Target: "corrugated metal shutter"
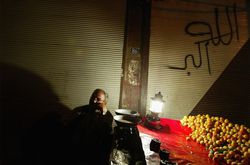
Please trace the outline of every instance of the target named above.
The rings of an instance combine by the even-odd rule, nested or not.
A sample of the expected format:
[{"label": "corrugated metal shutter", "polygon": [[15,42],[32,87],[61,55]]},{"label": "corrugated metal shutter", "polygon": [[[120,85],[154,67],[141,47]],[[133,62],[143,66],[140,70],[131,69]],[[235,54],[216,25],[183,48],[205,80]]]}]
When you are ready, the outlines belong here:
[{"label": "corrugated metal shutter", "polygon": [[87,103],[92,92],[96,88],[103,88],[109,95],[110,100],[108,105],[111,110],[118,108],[119,98],[123,43],[126,2],[125,0],[87,0],[59,1],[61,0],[51,1],[48,0],[34,1],[25,0],[21,1],[12,1],[4,0],[2,3],[3,7],[2,16],[3,29],[2,34],[3,49],[1,55],[1,61],[7,63],[19,66],[27,69],[46,79],[52,86],[62,103],[71,108]]},{"label": "corrugated metal shutter", "polygon": [[[148,99],[147,104],[157,91],[161,91],[166,101],[165,110],[161,115],[165,117],[179,119],[191,112],[194,107],[215,81],[247,40],[248,36],[248,31],[246,5],[244,0],[216,1],[199,1],[183,0],[179,1],[175,0],[152,1],[151,28],[149,66],[148,89]],[[230,32],[230,26],[226,14],[226,9],[227,5],[233,29],[233,38],[229,45],[225,45],[221,43],[217,46],[213,45],[210,40],[208,47],[208,55],[207,57],[205,43],[201,44],[201,55],[202,63],[200,67],[194,68],[190,56],[187,61],[187,68],[182,70],[174,69],[170,69],[169,66],[181,67],[185,67],[185,57],[192,54],[197,65],[200,63],[198,44],[194,42],[209,39],[210,34],[191,36],[185,32],[185,28],[190,23],[197,21],[207,23],[206,25],[197,23],[189,30],[194,33],[210,32],[207,24],[211,26],[215,37],[217,36],[216,27],[215,7],[218,9],[219,25],[222,34]],[[235,21],[234,8],[234,3],[236,3],[236,9],[237,21]],[[224,42],[229,40],[229,36],[223,38]],[[237,39],[236,28],[238,28],[239,40]],[[209,56],[209,64],[207,58]]]}]

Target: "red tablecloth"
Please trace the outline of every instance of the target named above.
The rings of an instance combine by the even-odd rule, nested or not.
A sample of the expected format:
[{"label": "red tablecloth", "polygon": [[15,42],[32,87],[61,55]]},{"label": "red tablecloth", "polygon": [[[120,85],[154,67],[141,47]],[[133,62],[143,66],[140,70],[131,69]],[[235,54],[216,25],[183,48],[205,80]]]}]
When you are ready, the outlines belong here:
[{"label": "red tablecloth", "polygon": [[141,124],[137,126],[139,131],[140,132],[151,136],[160,140],[161,142],[161,148],[163,149],[167,149],[170,153],[170,160],[174,162],[176,162],[180,165],[185,165],[189,163],[191,164],[202,165],[215,165],[219,164],[217,163],[208,157],[208,150],[205,149],[205,146],[201,145],[196,142],[192,140],[186,140],[186,137],[191,133],[191,129],[187,127],[182,126],[179,120],[168,119],[166,118],[161,118],[160,125],[161,123],[162,127],[160,130],[150,129]]}]

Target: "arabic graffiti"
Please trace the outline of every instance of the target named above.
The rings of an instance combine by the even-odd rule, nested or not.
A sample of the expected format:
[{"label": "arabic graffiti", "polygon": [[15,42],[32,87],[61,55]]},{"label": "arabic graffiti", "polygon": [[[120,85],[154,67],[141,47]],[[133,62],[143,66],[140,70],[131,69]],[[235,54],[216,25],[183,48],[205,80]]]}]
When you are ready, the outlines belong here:
[{"label": "arabic graffiti", "polygon": [[[215,8],[214,12],[215,16],[215,26],[216,32],[217,34],[215,36],[212,27],[208,22],[199,21],[195,21],[191,22],[186,25],[185,30],[186,34],[190,35],[191,36],[202,36],[207,35],[208,37],[209,38],[205,39],[194,42],[197,46],[199,58],[196,62],[194,55],[192,54],[188,54],[185,56],[184,63],[185,61],[184,67],[168,66],[169,69],[187,70],[188,60],[188,58],[191,58],[192,62],[192,64],[196,69],[201,67],[203,62],[202,55],[201,47],[204,46],[205,50],[205,54],[208,68],[208,72],[211,76],[211,71],[209,55],[208,47],[210,43],[215,46],[217,46],[221,44],[224,45],[229,45],[233,39],[234,33],[236,34],[236,37],[239,42],[239,36],[237,19],[236,8],[236,4],[234,4],[232,8],[233,10],[233,16],[235,28],[233,29],[232,21],[230,17],[230,13],[228,5],[225,9],[226,17],[229,29],[229,32],[222,34],[219,22],[220,19],[219,12],[218,8]],[[191,28],[196,26],[203,27],[207,30],[201,31],[192,31]],[[190,75],[190,72],[187,72],[188,75]]]}]

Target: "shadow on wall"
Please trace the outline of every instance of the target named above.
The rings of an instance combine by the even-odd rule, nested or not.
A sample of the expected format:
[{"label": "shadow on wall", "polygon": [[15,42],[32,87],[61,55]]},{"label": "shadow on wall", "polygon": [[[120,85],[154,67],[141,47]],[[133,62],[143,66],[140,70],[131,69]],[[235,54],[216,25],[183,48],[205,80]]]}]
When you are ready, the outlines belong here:
[{"label": "shadow on wall", "polygon": [[[63,152],[66,148],[65,143],[63,128],[70,110],[59,102],[58,98],[52,90],[49,84],[42,78],[26,70],[13,66],[1,63],[0,64],[0,116],[0,163],[1,165],[9,164],[7,165],[18,164],[51,164],[55,160],[62,156]],[[56,164],[60,163],[58,160]],[[47,163],[48,160],[51,163]]]},{"label": "shadow on wall", "polygon": [[205,114],[209,114],[213,116],[218,116],[223,117],[228,119],[232,122],[236,124],[243,124],[250,128],[250,67],[250,57],[249,59],[250,51],[250,38],[242,47],[237,54],[230,63],[220,76],[203,97],[190,114],[190,115]]}]

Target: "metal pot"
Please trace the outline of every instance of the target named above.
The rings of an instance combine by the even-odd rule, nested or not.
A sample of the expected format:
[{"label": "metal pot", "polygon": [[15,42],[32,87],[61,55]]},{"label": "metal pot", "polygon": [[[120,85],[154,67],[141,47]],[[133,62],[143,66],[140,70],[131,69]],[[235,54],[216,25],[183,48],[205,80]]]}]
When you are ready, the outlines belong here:
[{"label": "metal pot", "polygon": [[114,117],[115,123],[116,121],[117,126],[126,126],[124,127],[129,126],[134,126],[138,124],[141,120],[142,119],[138,116],[122,115],[115,115]]},{"label": "metal pot", "polygon": [[114,119],[117,125],[120,126],[133,126],[137,124],[141,121],[141,118],[138,112],[132,110],[124,109],[117,109],[116,111],[115,109],[115,114]]},{"label": "metal pot", "polygon": [[139,113],[136,111],[125,109],[118,109],[116,110],[115,111],[116,115],[124,115],[135,116],[139,116]]}]

